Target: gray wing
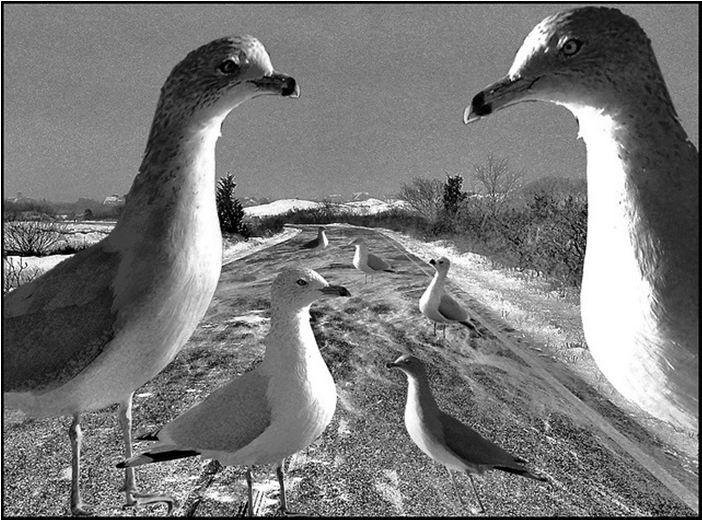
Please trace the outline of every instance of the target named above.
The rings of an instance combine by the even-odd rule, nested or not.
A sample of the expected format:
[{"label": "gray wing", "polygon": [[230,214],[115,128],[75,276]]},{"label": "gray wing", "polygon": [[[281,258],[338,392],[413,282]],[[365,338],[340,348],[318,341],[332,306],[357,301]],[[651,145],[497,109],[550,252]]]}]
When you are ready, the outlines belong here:
[{"label": "gray wing", "polygon": [[213,392],[204,401],[188,410],[158,432],[159,441],[183,448],[195,449],[199,451],[212,450],[234,453],[254,440],[271,424],[271,414],[266,394],[268,379],[254,370],[238,377],[225,386]]},{"label": "gray wing", "polygon": [[103,350],[113,337],[116,317],[113,307],[112,285],[120,260],[119,253],[106,251],[102,242],[78,253],[36,279],[19,287],[3,298],[3,347],[2,382],[3,392],[49,391],[71,379],[93,361]]},{"label": "gray wing", "polygon": [[382,271],[391,269],[391,266],[387,262],[380,258],[374,255],[369,253],[367,259],[367,263],[370,268],[377,271]]},{"label": "gray wing", "polygon": [[311,249],[316,248],[319,244],[319,239],[315,238],[306,243],[301,246],[301,248],[306,249]]},{"label": "gray wing", "polygon": [[438,311],[445,317],[450,320],[459,321],[463,321],[467,320],[467,313],[453,298],[448,295],[444,294],[441,298]]},{"label": "gray wing", "polygon": [[445,442],[448,448],[461,458],[474,465],[501,466],[523,471],[523,466],[510,454],[492,442],[482,437],[479,433],[455,418],[441,411],[440,416]]}]

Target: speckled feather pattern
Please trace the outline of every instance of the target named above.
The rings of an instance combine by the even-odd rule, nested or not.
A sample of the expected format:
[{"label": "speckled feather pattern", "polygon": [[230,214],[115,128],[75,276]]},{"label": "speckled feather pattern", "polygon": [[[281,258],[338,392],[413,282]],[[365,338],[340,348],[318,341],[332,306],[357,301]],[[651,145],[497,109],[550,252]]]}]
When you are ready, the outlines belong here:
[{"label": "speckled feather pattern", "polygon": [[[2,379],[6,402],[36,416],[70,414],[99,408],[122,401],[166,366],[185,343],[208,306],[217,283],[221,266],[221,237],[214,198],[215,146],[223,119],[235,106],[257,95],[268,93],[281,95],[286,88],[293,94],[294,80],[274,72],[263,46],[251,36],[219,39],[193,51],[173,69],[163,87],[142,164],[127,197],[125,208],[111,235],[3,298],[4,356],[11,362],[2,368],[13,373]],[[217,66],[229,58],[237,61],[238,68],[227,75]],[[256,81],[272,77],[263,89]]]},{"label": "speckled feather pattern", "polygon": [[476,95],[464,118],[467,123],[519,102],[529,100],[549,101],[566,107],[578,118],[579,134],[587,147],[588,207],[588,233],[581,297],[583,325],[587,344],[600,369],[620,393],[657,417],[697,430],[698,426],[699,272],[699,156],[680,123],[648,37],[635,20],[615,9],[602,7],[584,7],[548,17],[529,34],[517,54],[507,77]]}]

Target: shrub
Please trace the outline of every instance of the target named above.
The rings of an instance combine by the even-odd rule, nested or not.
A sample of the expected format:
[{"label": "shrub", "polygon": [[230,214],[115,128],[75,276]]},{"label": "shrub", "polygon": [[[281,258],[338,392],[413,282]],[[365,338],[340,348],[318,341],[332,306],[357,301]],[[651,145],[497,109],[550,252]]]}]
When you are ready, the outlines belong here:
[{"label": "shrub", "polygon": [[221,231],[224,233],[239,234],[245,237],[251,236],[244,219],[244,210],[239,200],[234,197],[234,192],[237,185],[234,177],[230,172],[225,176],[220,178],[217,183],[216,190],[216,202]]},{"label": "shrub", "polygon": [[52,254],[64,241],[64,235],[67,231],[67,224],[50,219],[38,220],[21,220],[15,217],[11,217],[4,222],[3,251],[7,254],[12,254],[24,256],[42,256]]},{"label": "shrub", "polygon": [[468,194],[462,190],[463,181],[463,177],[459,175],[451,176],[447,173],[446,176],[446,180],[443,186],[443,209],[447,216],[452,217],[458,212],[460,204],[466,199]]},{"label": "shrub", "polygon": [[3,256],[3,282],[2,291],[3,296],[15,289],[24,283],[32,280],[38,276],[36,269],[29,269],[28,264],[20,259],[11,259]]},{"label": "shrub", "polygon": [[416,177],[409,184],[405,183],[402,184],[398,197],[406,202],[428,222],[435,222],[443,206],[443,185],[438,179],[428,179]]}]

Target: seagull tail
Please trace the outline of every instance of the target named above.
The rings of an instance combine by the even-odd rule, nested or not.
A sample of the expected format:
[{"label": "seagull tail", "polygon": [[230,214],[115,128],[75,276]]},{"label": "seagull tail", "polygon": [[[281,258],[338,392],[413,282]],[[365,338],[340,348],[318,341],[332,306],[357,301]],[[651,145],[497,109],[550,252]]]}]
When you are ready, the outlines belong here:
[{"label": "seagull tail", "polygon": [[158,433],[159,433],[161,429],[157,429],[148,433],[143,434],[137,437],[136,438],[137,441],[159,441],[158,437]]},{"label": "seagull tail", "polygon": [[182,449],[172,446],[161,446],[150,451],[145,452],[127,459],[117,464],[116,467],[121,468],[134,467],[152,463],[195,456],[201,453],[197,451],[188,449]]},{"label": "seagull tail", "polygon": [[391,269],[387,268],[389,269],[384,269],[383,271],[392,273],[396,273],[398,272],[393,269]]},{"label": "seagull tail", "polygon": [[479,336],[481,337],[483,336],[481,332],[475,327],[475,325],[468,321],[459,321],[459,323],[463,325],[469,329],[474,332]]},{"label": "seagull tail", "polygon": [[544,477],[533,474],[526,469],[522,468],[517,468],[502,466],[495,466],[494,469],[516,474],[521,476],[539,481],[546,482],[549,480]]}]

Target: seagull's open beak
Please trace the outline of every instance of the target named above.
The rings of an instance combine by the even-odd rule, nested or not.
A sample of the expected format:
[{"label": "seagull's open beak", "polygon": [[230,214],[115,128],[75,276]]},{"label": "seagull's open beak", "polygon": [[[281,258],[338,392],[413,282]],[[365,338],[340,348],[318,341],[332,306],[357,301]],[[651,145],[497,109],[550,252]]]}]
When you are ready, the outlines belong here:
[{"label": "seagull's open beak", "polygon": [[470,106],[464,110],[464,123],[467,124],[471,123],[500,110],[514,104],[525,101],[536,101],[524,98],[529,94],[531,88],[538,79],[528,80],[521,77],[511,78],[506,76],[505,78],[489,86],[474,96]]},{"label": "seagull's open beak", "polygon": [[345,287],[341,286],[336,286],[330,285],[318,290],[327,295],[341,297],[348,297],[352,295]]},{"label": "seagull's open beak", "polygon": [[298,98],[300,95],[300,89],[295,79],[285,74],[274,72],[271,75],[251,81],[257,88],[265,93],[280,95],[284,97]]}]

